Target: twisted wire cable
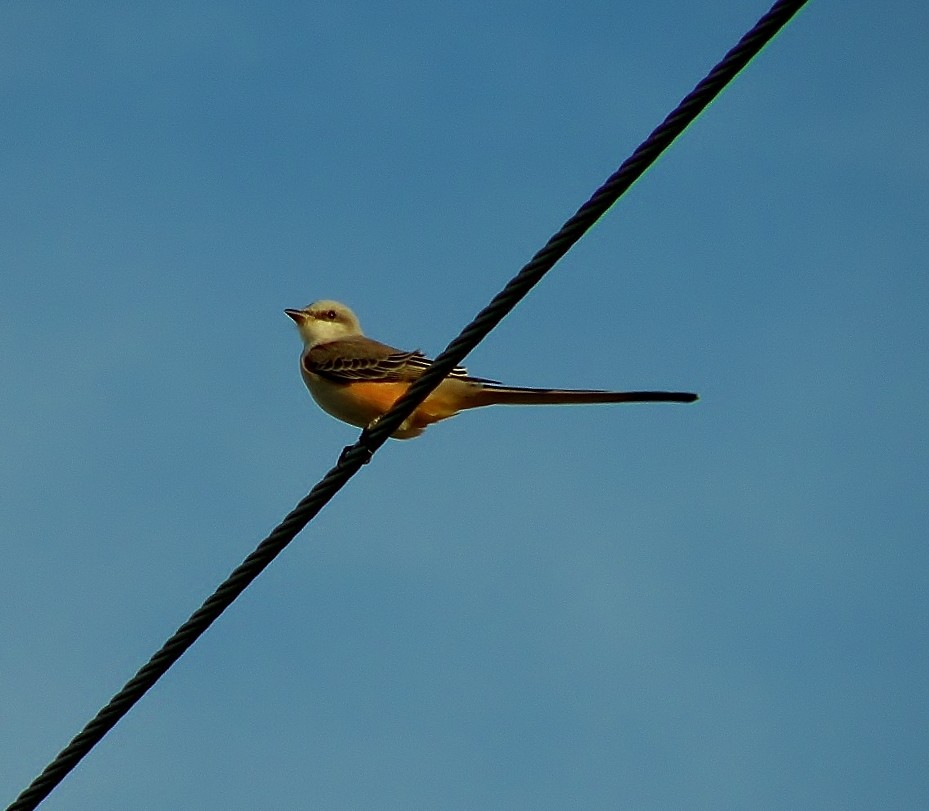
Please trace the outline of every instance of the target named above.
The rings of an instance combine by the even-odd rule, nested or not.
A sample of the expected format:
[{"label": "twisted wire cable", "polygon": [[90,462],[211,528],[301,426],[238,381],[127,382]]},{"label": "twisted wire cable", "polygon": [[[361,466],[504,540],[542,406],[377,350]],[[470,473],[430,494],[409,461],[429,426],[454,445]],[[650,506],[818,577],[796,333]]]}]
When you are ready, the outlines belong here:
[{"label": "twisted wire cable", "polygon": [[38,806],[68,774],[293,539],[370,458],[413,411],[584,234],[655,161],[677,136],[685,130],[718,94],[805,4],[808,0],[779,0],[703,79],[596,192],[442,352],[430,367],[375,425],[363,431],[358,441],[344,450],[338,462],[307,495],[170,638],[8,807],[6,811],[30,811]]}]

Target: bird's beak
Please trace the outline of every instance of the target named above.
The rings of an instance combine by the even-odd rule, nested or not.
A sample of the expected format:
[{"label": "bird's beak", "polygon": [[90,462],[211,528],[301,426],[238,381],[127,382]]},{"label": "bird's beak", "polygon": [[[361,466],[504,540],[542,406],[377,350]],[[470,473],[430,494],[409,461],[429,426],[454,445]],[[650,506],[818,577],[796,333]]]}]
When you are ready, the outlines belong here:
[{"label": "bird's beak", "polygon": [[295,323],[299,325],[303,323],[306,319],[306,314],[301,310],[288,308],[284,310],[285,314],[291,318]]}]

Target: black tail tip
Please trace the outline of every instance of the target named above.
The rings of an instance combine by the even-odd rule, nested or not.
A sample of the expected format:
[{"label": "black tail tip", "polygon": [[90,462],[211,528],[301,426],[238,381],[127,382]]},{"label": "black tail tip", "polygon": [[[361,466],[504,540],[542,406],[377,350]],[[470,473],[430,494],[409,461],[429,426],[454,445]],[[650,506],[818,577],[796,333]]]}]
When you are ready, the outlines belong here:
[{"label": "black tail tip", "polygon": [[629,401],[638,402],[658,402],[681,403],[692,403],[699,399],[699,395],[691,392],[663,391],[638,391],[625,394]]}]

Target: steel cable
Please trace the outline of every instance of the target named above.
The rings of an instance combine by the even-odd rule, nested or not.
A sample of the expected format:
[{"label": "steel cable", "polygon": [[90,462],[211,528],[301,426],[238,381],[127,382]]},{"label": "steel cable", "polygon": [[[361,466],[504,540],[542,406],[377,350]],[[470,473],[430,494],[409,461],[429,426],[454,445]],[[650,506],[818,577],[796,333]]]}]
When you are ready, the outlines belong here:
[{"label": "steel cable", "polygon": [[318,513],[429,394],[502,319],[612,205],[635,182],[738,73],[805,4],[808,0],[779,0],[739,42],[682,101],[617,170],[435,360],[430,367],[382,419],[362,433],[356,444],[346,447],[337,463],[159,650],[9,806],[6,811],[28,811],[37,807],[83,758]]}]

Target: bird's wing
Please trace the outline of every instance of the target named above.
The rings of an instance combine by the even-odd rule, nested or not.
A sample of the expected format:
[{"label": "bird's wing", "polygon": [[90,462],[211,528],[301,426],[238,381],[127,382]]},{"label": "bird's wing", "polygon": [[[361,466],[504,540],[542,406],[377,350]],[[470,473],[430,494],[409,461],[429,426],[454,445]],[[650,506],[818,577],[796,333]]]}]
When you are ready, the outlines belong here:
[{"label": "bird's wing", "polygon": [[[403,351],[363,336],[355,336],[318,345],[303,354],[302,363],[306,371],[326,378],[334,382],[347,383],[355,381],[381,381],[385,382],[412,381],[420,377],[433,361],[419,351]],[[473,383],[494,383],[494,381],[468,376],[466,368],[456,367],[448,376]]]}]

